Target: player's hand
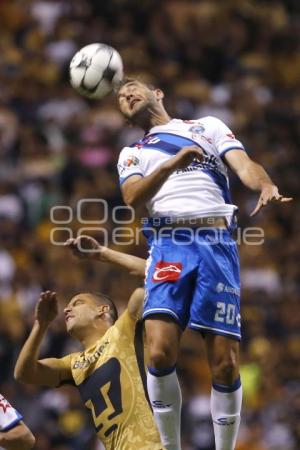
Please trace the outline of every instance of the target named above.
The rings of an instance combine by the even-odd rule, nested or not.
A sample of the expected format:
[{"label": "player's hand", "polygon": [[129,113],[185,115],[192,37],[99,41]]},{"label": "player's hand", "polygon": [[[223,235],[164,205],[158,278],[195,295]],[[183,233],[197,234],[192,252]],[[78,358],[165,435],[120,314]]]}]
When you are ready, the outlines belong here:
[{"label": "player's hand", "polygon": [[58,313],[58,303],[56,293],[51,291],[46,291],[41,293],[40,298],[36,306],[35,313],[35,317],[38,322],[43,326],[47,326],[54,320]]},{"label": "player's hand", "polygon": [[204,152],[200,147],[196,145],[188,146],[182,148],[174,157],[169,159],[164,165],[164,167],[174,170],[183,169],[187,167],[195,160],[202,162],[204,158]]},{"label": "player's hand", "polygon": [[66,241],[64,245],[71,249],[72,253],[77,257],[83,259],[96,259],[104,262],[104,255],[107,247],[102,246],[98,243],[96,239],[95,239],[90,236],[85,235],[81,235],[76,238],[71,238]]},{"label": "player's hand", "polygon": [[269,203],[285,203],[289,202],[293,200],[293,198],[289,197],[285,197],[280,194],[279,193],[278,188],[274,185],[269,184],[271,185],[267,185],[262,189],[261,194],[258,201],[256,206],[250,215],[251,217],[257,215],[261,209]]}]

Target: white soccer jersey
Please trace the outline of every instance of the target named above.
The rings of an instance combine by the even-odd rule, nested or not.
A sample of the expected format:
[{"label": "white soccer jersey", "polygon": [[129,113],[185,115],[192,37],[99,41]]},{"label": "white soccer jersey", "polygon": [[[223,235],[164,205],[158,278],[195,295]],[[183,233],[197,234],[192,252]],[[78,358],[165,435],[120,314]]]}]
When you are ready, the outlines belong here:
[{"label": "white soccer jersey", "polygon": [[0,432],[4,432],[9,430],[18,424],[22,419],[23,418],[21,414],[14,408],[12,406],[0,393]]},{"label": "white soccer jersey", "polygon": [[144,177],[150,174],[158,168],[166,161],[175,155],[183,147],[197,144],[203,149],[205,157],[203,162],[194,161],[187,168],[174,171],[151,200],[146,204],[150,217],[155,218],[169,217],[174,218],[190,218],[218,216],[225,216],[229,223],[238,207],[231,203],[227,170],[222,158],[228,150],[237,149],[245,150],[242,143],[236,139],[231,130],[220,120],[214,117],[206,117],[196,120],[184,120],[174,119],[164,125],[151,128],[144,138],[128,147],[123,148],[119,157],[118,168],[121,184],[131,176],[136,174]]}]

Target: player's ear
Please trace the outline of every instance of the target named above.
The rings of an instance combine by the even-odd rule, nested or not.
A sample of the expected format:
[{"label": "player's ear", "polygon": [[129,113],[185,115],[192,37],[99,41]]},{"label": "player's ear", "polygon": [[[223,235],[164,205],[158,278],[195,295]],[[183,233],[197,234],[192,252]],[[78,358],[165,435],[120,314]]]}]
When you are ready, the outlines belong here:
[{"label": "player's ear", "polygon": [[97,308],[99,315],[100,316],[104,314],[104,313],[108,313],[110,310],[110,306],[108,305],[99,305]]},{"label": "player's ear", "polygon": [[164,92],[160,89],[156,88],[154,92],[157,100],[162,100],[164,97]]}]

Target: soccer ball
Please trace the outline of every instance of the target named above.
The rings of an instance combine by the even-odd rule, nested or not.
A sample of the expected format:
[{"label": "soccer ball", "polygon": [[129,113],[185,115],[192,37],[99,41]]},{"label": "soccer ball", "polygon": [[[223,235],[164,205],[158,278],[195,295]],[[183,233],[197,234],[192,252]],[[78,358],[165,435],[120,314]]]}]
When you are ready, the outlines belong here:
[{"label": "soccer ball", "polygon": [[103,43],[95,43],[84,47],[75,54],[70,63],[70,82],[74,89],[80,93],[80,94],[89,98],[100,99],[107,95],[123,79],[123,65],[121,57],[115,49]]}]

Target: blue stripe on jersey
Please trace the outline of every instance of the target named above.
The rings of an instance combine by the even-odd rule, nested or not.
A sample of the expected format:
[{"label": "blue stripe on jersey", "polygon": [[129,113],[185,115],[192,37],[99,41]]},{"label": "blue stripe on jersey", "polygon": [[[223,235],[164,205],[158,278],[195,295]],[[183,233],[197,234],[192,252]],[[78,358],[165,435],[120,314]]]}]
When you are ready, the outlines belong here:
[{"label": "blue stripe on jersey", "polygon": [[[201,148],[199,144],[192,140],[184,137],[169,133],[158,133],[156,134],[152,134],[140,140],[139,143],[144,149],[152,149],[166,153],[175,156],[181,148],[187,146],[196,145]],[[222,174],[213,170],[202,168],[204,169],[199,169],[211,177],[212,179],[220,189],[223,197],[226,204],[232,204],[231,196],[229,190],[226,177]],[[121,183],[125,181],[121,179]]]},{"label": "blue stripe on jersey", "polygon": [[196,142],[190,139],[180,136],[168,133],[156,133],[158,134],[153,134],[144,138],[137,143],[132,146],[140,145],[144,148],[147,149],[147,148],[165,152],[171,155],[175,156],[180,149],[186,146],[196,145],[201,148]]},{"label": "blue stripe on jersey", "polygon": [[169,133],[157,133],[159,134],[150,135],[156,137],[167,143],[178,146],[181,148],[185,146],[195,145],[201,148],[200,145],[193,140],[188,138],[173,134]]},{"label": "blue stripe on jersey", "polygon": [[8,425],[1,429],[1,432],[6,432],[10,430],[16,426],[19,422],[23,420],[23,416],[17,411],[15,409],[16,414],[16,418],[10,423]]},{"label": "blue stripe on jersey", "polygon": [[222,195],[226,204],[232,204],[231,194],[230,193],[226,177],[222,174],[212,170],[206,169],[202,169],[202,173],[203,172],[210,176],[220,189],[222,193]]},{"label": "blue stripe on jersey", "polygon": [[236,146],[232,146],[227,148],[220,153],[219,154],[221,157],[223,161],[224,159],[224,157],[227,152],[233,150],[239,150],[243,151],[247,153],[247,150],[242,146],[234,145]]},{"label": "blue stripe on jersey", "polygon": [[143,174],[140,172],[135,172],[130,174],[125,177],[121,177],[119,178],[120,182],[120,186],[121,185],[130,177],[134,175],[141,175],[139,176],[143,177]]}]

